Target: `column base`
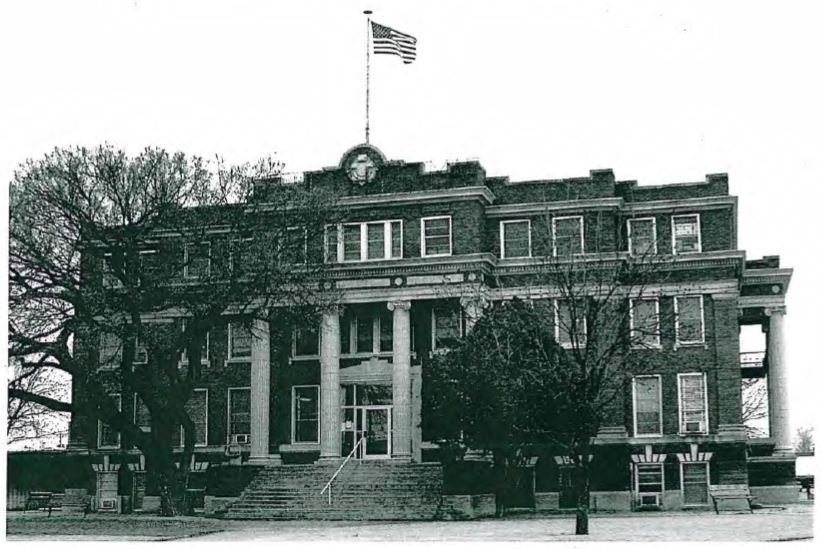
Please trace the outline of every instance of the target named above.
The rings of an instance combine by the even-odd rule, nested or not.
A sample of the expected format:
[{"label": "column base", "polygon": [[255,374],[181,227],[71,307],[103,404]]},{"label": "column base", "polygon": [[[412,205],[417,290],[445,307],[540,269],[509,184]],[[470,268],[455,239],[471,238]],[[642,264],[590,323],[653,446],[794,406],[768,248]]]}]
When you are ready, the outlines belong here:
[{"label": "column base", "polygon": [[331,465],[338,464],[342,463],[343,459],[345,459],[340,456],[321,456],[317,461],[318,464],[326,464]]},{"label": "column base", "polygon": [[784,457],[795,457],[796,453],[793,447],[785,446],[776,446],[773,451],[773,455],[776,455]]},{"label": "column base", "polygon": [[248,465],[260,465],[265,466],[282,465],[283,463],[280,454],[270,454],[266,456],[258,456],[252,457],[245,463]]},{"label": "column base", "polygon": [[409,454],[403,454],[401,455],[392,455],[390,459],[391,462],[400,463],[411,463],[412,461],[412,456]]}]

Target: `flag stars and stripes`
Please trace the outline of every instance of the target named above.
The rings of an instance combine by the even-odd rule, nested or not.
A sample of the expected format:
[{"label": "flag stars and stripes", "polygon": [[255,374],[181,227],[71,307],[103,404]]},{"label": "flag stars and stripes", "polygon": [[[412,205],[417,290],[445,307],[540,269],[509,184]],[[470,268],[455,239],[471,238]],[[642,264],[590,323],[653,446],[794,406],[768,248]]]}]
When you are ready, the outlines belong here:
[{"label": "flag stars and stripes", "polygon": [[401,58],[404,64],[410,64],[416,59],[416,38],[407,34],[397,31],[391,28],[372,21],[373,50],[375,54],[397,55]]}]

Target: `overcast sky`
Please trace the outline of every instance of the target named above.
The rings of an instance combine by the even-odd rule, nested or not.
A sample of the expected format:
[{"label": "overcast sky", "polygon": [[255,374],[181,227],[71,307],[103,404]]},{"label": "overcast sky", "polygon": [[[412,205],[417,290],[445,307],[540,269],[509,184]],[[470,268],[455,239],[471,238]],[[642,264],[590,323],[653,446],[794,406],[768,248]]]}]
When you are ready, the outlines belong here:
[{"label": "overcast sky", "polygon": [[275,152],[291,172],[336,165],[345,149],[364,140],[365,8],[374,9],[374,20],[418,37],[417,62],[405,66],[398,57],[372,56],[372,140],[389,158],[416,161],[478,158],[490,174],[529,179],[583,176],[591,169],[613,168],[618,179],[637,179],[642,185],[702,180],[707,173],[729,172],[731,193],[739,197],[739,245],[751,257],[779,254],[784,266],[796,269],[788,296],[787,337],[793,427],[813,423],[820,362],[820,272],[819,187],[822,183],[820,96],[820,11],[813,2],[549,2],[412,2],[408,1],[178,2],[109,0],[105,2],[3,2],[0,12],[0,180],[8,182],[17,163],[58,146],[111,143],[133,153],[149,145],[242,162]]}]

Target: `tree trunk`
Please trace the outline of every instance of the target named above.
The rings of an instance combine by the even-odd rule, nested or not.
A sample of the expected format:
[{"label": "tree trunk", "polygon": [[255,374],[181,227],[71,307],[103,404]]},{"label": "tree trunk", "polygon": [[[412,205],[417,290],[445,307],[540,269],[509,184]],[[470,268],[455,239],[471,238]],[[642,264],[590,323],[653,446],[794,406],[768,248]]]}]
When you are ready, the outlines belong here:
[{"label": "tree trunk", "polygon": [[582,462],[577,467],[577,473],[575,481],[575,487],[577,503],[575,533],[577,535],[587,535],[589,532],[589,515],[590,493],[590,473],[588,465],[588,458],[587,454],[582,454]]},{"label": "tree trunk", "polygon": [[497,449],[493,450],[495,490],[495,517],[500,518],[506,516],[507,504],[507,483],[508,479],[507,466],[507,461],[506,457],[502,451]]}]

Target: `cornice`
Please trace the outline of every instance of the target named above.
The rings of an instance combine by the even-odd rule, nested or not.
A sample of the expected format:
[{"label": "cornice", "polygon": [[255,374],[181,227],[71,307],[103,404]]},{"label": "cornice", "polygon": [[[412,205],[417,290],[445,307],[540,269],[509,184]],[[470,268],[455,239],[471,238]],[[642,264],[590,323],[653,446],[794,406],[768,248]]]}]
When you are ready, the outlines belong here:
[{"label": "cornice", "polygon": [[736,196],[725,195],[727,196],[717,196],[690,198],[658,200],[637,202],[626,202],[623,207],[623,210],[628,213],[666,212],[669,211],[675,212],[679,210],[689,210],[699,208],[700,210],[725,208],[730,206],[735,209],[737,206],[738,200]]},{"label": "cornice", "polygon": [[786,294],[793,274],[793,268],[767,268],[763,269],[746,269],[743,274],[743,285],[773,284],[779,284],[783,286],[782,294]]},{"label": "cornice", "polygon": [[340,197],[337,202],[339,207],[357,209],[378,206],[399,206],[411,204],[445,203],[472,200],[477,200],[486,204],[492,204],[497,198],[487,186],[471,186],[454,188],[392,193],[384,193],[369,195]]},{"label": "cornice", "polygon": [[521,215],[547,213],[559,211],[593,211],[605,209],[619,209],[623,203],[623,199],[618,197],[609,197],[605,198],[561,201],[519,203],[486,207],[486,213],[487,217],[502,217],[514,215]]}]

